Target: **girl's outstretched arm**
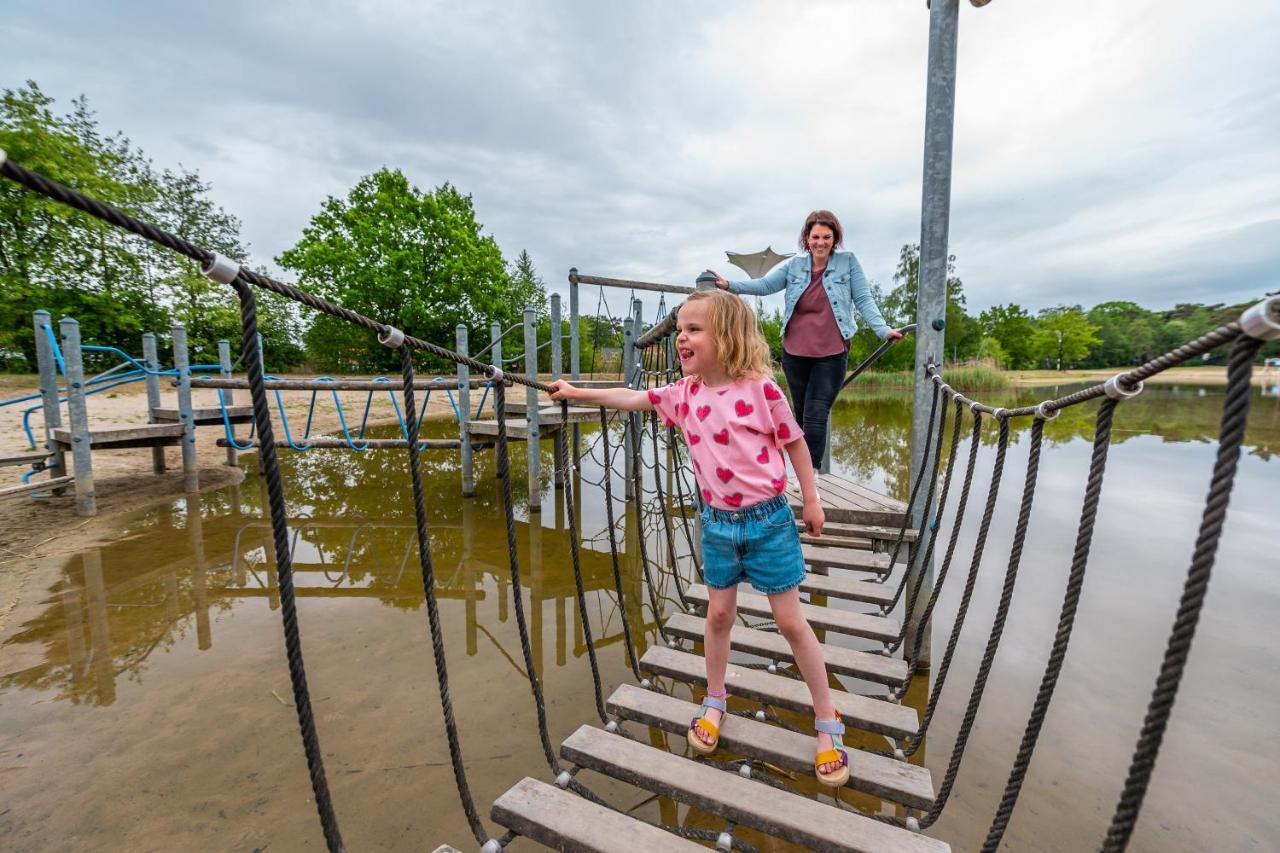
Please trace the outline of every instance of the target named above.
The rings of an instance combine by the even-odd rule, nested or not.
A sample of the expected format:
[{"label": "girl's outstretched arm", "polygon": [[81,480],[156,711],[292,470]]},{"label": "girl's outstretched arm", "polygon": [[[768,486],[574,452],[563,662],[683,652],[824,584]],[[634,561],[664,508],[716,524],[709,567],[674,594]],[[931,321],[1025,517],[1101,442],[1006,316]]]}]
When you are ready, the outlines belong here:
[{"label": "girl's outstretched arm", "polygon": [[790,458],[803,498],[802,517],[810,534],[814,536],[821,536],[826,514],[821,505],[816,486],[816,476],[806,442],[801,437],[784,446]]},{"label": "girl's outstretched arm", "polygon": [[564,400],[580,402],[625,411],[651,411],[654,407],[646,390],[640,390],[624,388],[579,388],[564,380],[558,380],[550,384],[554,391],[551,395],[552,399],[557,401]]}]

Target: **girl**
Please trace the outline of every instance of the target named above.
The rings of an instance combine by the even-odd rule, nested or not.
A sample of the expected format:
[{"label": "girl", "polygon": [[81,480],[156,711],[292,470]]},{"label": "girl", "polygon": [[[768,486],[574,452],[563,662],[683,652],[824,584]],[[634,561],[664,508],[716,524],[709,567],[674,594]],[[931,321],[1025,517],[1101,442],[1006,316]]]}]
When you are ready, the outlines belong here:
[{"label": "girl", "polygon": [[758,331],[754,314],[741,298],[721,290],[704,290],[690,295],[679,310],[676,344],[684,377],[671,385],[651,390],[577,388],[562,380],[553,383],[555,400],[573,400],[628,411],[657,411],[669,425],[678,425],[684,433],[704,502],[702,543],[704,576],[709,595],[704,642],[708,691],[688,732],[689,743],[699,755],[714,752],[718,741],[718,728],[727,710],[725,676],[730,649],[730,631],[736,616],[736,585],[744,579],[769,598],[774,620],[789,645],[811,694],[818,734],[815,773],[823,784],[837,788],[849,778],[848,758],[841,740],[844,729],[832,703],[824,660],[816,636],[802,615],[798,590],[805,571],[796,524],[784,493],[787,482],[782,450],[789,455],[803,495],[803,519],[810,533],[820,536],[825,517],[816,492],[814,469],[803,435],[781,391],[773,381],[767,345]]}]

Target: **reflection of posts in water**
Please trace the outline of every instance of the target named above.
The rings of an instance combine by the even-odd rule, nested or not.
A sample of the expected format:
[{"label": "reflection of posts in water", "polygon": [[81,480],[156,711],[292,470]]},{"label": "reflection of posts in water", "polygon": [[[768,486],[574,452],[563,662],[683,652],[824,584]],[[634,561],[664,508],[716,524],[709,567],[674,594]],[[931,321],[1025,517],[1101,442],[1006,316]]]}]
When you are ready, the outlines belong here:
[{"label": "reflection of posts in water", "polygon": [[[540,679],[543,667],[542,659],[543,599],[542,591],[546,585],[543,575],[542,542],[542,530],[539,516],[531,514],[527,525],[529,532],[530,625],[532,654],[535,670]],[[522,595],[522,590],[515,589],[513,595]]]},{"label": "reflection of posts in water", "polygon": [[266,523],[263,528],[263,537],[265,561],[265,570],[267,579],[269,610],[276,610],[280,608],[279,584],[277,568],[277,557],[275,547],[274,538],[271,531],[269,509],[270,505],[267,487],[267,478],[260,473],[258,478],[261,504],[261,515]]},{"label": "reflection of posts in water", "polygon": [[190,493],[186,496],[187,508],[187,525],[192,544],[194,558],[193,577],[193,591],[195,600],[198,649],[203,650],[211,649],[211,632],[202,524],[201,501],[199,493]]},{"label": "reflection of posts in water", "polygon": [[241,490],[239,483],[233,483],[230,487],[231,508],[233,516],[238,518],[243,514]]},{"label": "reflection of posts in water", "polygon": [[85,674],[84,670],[87,654],[83,631],[83,611],[81,595],[78,590],[68,590],[62,597],[62,603],[66,625],[66,636],[69,666],[73,684],[79,684],[84,678]]},{"label": "reflection of posts in water", "polygon": [[89,613],[90,636],[96,691],[101,705],[113,704],[116,698],[115,677],[112,654],[112,645],[109,628],[107,606],[100,551],[96,549],[90,549],[83,554],[83,565]]},{"label": "reflection of posts in water", "polygon": [[462,548],[460,557],[464,587],[466,634],[466,656],[474,656],[477,652],[477,584],[479,577],[472,552],[473,540],[473,509],[475,502],[471,500],[464,500],[462,504],[461,516],[462,520]]},{"label": "reflection of posts in water", "polygon": [[178,588],[177,569],[167,573],[164,579],[165,591],[165,607],[166,617],[171,623],[177,621],[180,617],[178,594]]},{"label": "reflection of posts in water", "polygon": [[[566,649],[567,629],[566,608],[567,598],[558,596],[555,600],[556,640],[556,667],[563,667],[566,662]],[[575,625],[579,623],[575,619]]]}]

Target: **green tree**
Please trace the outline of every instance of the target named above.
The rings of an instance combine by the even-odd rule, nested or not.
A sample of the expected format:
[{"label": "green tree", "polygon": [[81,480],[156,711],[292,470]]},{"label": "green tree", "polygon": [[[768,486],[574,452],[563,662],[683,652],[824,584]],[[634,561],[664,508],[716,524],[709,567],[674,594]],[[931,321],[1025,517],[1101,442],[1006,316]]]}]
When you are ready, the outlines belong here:
[{"label": "green tree", "polygon": [[1006,368],[1009,363],[1009,356],[1000,343],[998,339],[989,336],[981,339],[975,356],[981,361],[990,361],[998,368]]},{"label": "green tree", "polygon": [[1101,342],[1096,335],[1099,327],[1091,323],[1079,306],[1058,306],[1040,311],[1032,338],[1032,348],[1037,357],[1048,360],[1059,371],[1073,366],[1087,357],[1092,349]]},{"label": "green tree", "polygon": [[[483,329],[495,320],[506,326],[519,320],[528,297],[513,282],[494,238],[481,235],[471,198],[447,183],[426,194],[412,185],[401,171],[384,168],[361,179],[342,200],[329,196],[304,230],[302,238],[278,257],[277,263],[297,273],[300,286],[347,307],[441,345],[451,346],[458,323]],[[324,314],[313,320],[306,337],[308,352],[324,368],[398,370],[398,357],[387,348],[377,346],[369,332]]]},{"label": "green tree", "polygon": [[983,335],[997,340],[1007,356],[1006,368],[1014,369],[1025,369],[1034,366],[1035,356],[1031,342],[1034,329],[1033,319],[1027,311],[1017,304],[1011,303],[1007,305],[995,305],[980,314],[979,322]]},{"label": "green tree", "polygon": [[1106,367],[1135,365],[1152,357],[1155,353],[1156,330],[1162,323],[1159,315],[1132,302],[1113,301],[1100,304],[1089,310],[1087,319],[1098,327],[1099,345],[1091,352],[1086,366]]},{"label": "green tree", "polygon": [[[944,335],[947,354],[957,360],[974,357],[982,335],[980,326],[967,312],[962,280],[956,275],[955,256],[951,254],[947,260],[947,300]],[[881,307],[887,321],[895,327],[918,321],[917,312],[920,267],[920,252],[918,244],[904,244],[901,249],[898,264],[894,276],[895,287],[884,299]],[[909,358],[904,366],[909,366],[914,360]]]}]

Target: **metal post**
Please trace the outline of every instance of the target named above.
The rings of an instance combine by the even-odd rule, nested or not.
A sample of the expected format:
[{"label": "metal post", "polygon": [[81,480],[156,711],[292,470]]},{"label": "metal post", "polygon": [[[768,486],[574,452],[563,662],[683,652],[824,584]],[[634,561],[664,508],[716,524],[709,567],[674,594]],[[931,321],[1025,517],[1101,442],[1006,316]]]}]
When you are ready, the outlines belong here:
[{"label": "metal post", "polygon": [[[562,335],[561,302],[559,294],[552,294],[550,298],[550,328],[551,332],[550,347],[550,373],[552,382],[562,377],[562,352],[561,341]],[[565,484],[564,476],[565,464],[561,442],[557,440],[553,442],[554,460],[554,471],[553,480],[556,489],[563,489]],[[568,429],[568,423],[561,423],[557,429],[563,431]]]},{"label": "metal post", "polygon": [[[220,339],[217,343],[221,378],[228,379],[232,378],[232,364],[230,352],[230,341]],[[221,399],[229,411],[234,403],[234,393],[231,388],[220,389]],[[238,451],[230,446],[226,448],[228,466],[236,466],[238,462]],[[232,435],[234,438],[234,425],[232,425]],[[230,412],[228,412],[228,422],[230,423]]]},{"label": "metal post", "polygon": [[175,369],[178,375],[178,407],[179,421],[185,428],[181,446],[184,481],[184,490],[193,491],[199,488],[198,464],[195,441],[195,428],[191,395],[191,375],[186,330],[181,324],[174,324],[172,331]]},{"label": "metal post", "polygon": [[[538,395],[536,389],[527,386],[526,393],[526,412],[528,435],[527,439],[528,459],[529,513],[541,513],[540,477],[540,436],[538,412]],[[537,379],[537,351],[536,328],[533,309],[527,307],[523,313],[525,360],[526,375],[533,380]]]},{"label": "metal post", "polygon": [[[569,357],[570,381],[576,383],[580,378],[580,327],[579,304],[579,287],[576,268],[571,268],[569,275],[569,313],[570,335],[570,353]],[[580,469],[580,455],[581,427],[577,422],[571,426],[571,453],[575,472]]]},{"label": "metal post", "polygon": [[[505,369],[503,364],[502,345],[501,340],[502,328],[499,322],[492,322],[490,328],[491,347],[490,354],[490,363],[497,366],[500,369]],[[494,466],[494,473],[495,478],[499,477],[497,466]],[[495,393],[490,388],[490,394]]]},{"label": "metal post", "polygon": [[[473,455],[468,424],[471,419],[469,365],[459,363],[457,367],[458,385],[458,405],[461,416],[459,427],[462,479],[462,493],[464,497],[472,497],[475,493],[475,485],[473,465]],[[458,324],[455,328],[457,352],[464,356],[469,354],[469,333],[466,324]]]},{"label": "metal post", "polygon": [[68,411],[76,494],[77,514],[82,517],[93,516],[96,512],[96,501],[92,468],[90,438],[84,389],[84,378],[79,325],[73,318],[63,318],[60,322],[60,333],[66,376]]},{"label": "metal post", "polygon": [[[935,0],[931,3],[922,192],[920,278],[918,291],[911,457],[911,477],[913,482],[923,467],[923,451],[926,443],[931,385],[923,379],[925,366],[932,361],[941,364],[944,345],[949,218],[953,141],[959,0]],[[916,614],[903,614],[909,620],[905,648],[913,648],[917,634],[923,632],[917,669],[927,669],[930,661],[930,633],[928,625],[920,625]],[[924,573],[924,582],[916,600],[922,605],[930,598],[933,586],[933,565],[920,565],[916,570]],[[917,506],[910,522],[919,527],[924,508]],[[916,548],[927,548],[927,539],[916,543]]]},{"label": "metal post", "polygon": [[[51,454],[53,462],[51,476],[60,477],[66,474],[65,455],[54,439],[54,430],[62,426],[57,378],[58,372],[52,344],[48,334],[52,329],[50,312],[42,310],[34,311],[33,318],[39,376],[39,385],[43,410],[45,449]],[[65,488],[54,488],[53,493],[59,496],[65,492]]]},{"label": "metal post", "polygon": [[[632,363],[634,359],[634,340],[635,336],[634,322],[630,316],[623,321],[623,353],[622,358],[623,376],[626,387],[632,388]],[[632,431],[628,428],[624,433],[624,470],[625,474],[624,495],[625,500],[631,500],[633,496],[633,446]]]},{"label": "metal post", "polygon": [[[156,336],[152,331],[143,334],[142,342],[144,363],[148,372],[146,376],[146,389],[148,404],[148,423],[156,423],[155,410],[161,406],[161,393],[158,373],[160,369],[159,365]],[[163,446],[151,447],[152,454],[153,474],[164,474],[166,469],[165,450]]]}]

